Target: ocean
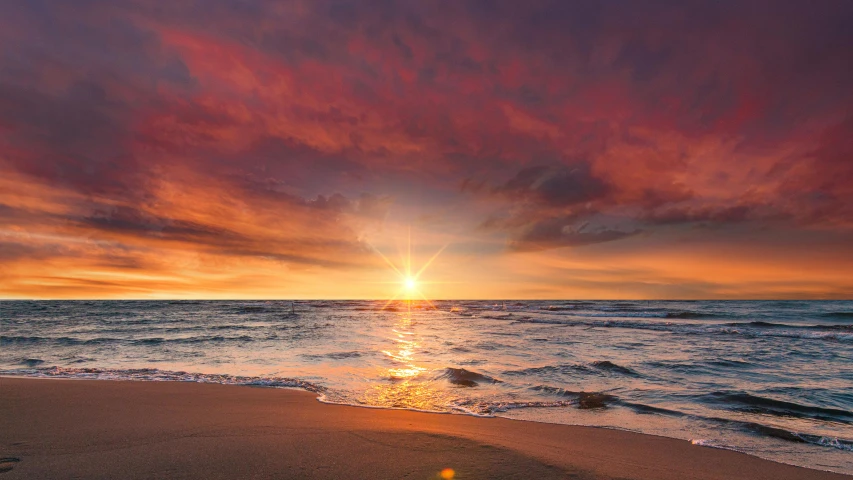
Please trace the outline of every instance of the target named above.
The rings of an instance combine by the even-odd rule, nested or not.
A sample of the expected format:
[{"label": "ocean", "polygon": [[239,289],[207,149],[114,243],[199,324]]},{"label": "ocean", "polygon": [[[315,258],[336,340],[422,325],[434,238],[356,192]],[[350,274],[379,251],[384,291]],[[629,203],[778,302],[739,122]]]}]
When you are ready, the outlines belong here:
[{"label": "ocean", "polygon": [[333,301],[1,301],[0,306],[0,375],[150,381],[191,381],[305,389],[316,393],[320,401],[383,408],[395,408],[621,429],[688,440],[709,448],[725,448],[788,464],[853,474],[853,301],[439,301],[431,302]]}]

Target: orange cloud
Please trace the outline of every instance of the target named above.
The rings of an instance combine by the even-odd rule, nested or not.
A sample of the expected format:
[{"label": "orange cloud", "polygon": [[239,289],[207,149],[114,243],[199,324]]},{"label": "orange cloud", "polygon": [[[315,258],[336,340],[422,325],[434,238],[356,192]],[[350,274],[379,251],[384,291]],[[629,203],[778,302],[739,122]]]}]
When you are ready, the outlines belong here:
[{"label": "orange cloud", "polygon": [[853,294],[846,276],[853,233],[853,150],[849,9],[838,4],[814,6],[782,1],[766,16],[762,1],[712,4],[688,1],[665,8],[610,3],[514,2],[427,4],[368,4],[353,2],[181,1],[165,5],[139,0],[119,5],[87,0],[71,7],[18,3],[0,6],[0,256],[3,261],[0,297],[382,297],[385,272],[371,245],[387,246],[411,225],[422,233],[427,250],[451,243],[432,273],[455,287],[429,287],[435,297],[841,297]]}]

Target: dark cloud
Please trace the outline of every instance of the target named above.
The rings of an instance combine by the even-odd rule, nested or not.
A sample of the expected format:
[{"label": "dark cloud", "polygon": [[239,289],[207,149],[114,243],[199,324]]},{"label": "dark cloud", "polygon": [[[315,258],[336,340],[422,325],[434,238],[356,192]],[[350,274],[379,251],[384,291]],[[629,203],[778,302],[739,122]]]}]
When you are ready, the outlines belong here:
[{"label": "dark cloud", "polygon": [[97,209],[92,215],[80,218],[71,218],[70,221],[86,228],[99,231],[155,238],[160,240],[186,242],[219,246],[244,243],[250,240],[237,232],[213,225],[206,225],[202,223],[153,215],[144,211],[128,206],[115,206],[105,210]]},{"label": "dark cloud", "polygon": [[[135,242],[162,242],[164,246],[168,244],[190,245],[207,253],[229,256],[245,256],[265,258],[281,262],[331,267],[356,266],[369,250],[366,246],[354,238],[345,236],[335,239],[313,236],[309,230],[302,234],[284,236],[271,232],[243,231],[213,223],[166,217],[128,206],[113,206],[106,208],[96,208],[90,216],[64,218],[67,228],[80,229],[120,241],[129,237]],[[290,196],[291,208],[317,210],[317,215],[324,215],[324,221],[334,222],[344,214],[354,214],[381,220],[383,199],[366,194],[354,202],[338,193],[329,197],[321,196],[308,200]],[[349,260],[330,260],[327,256],[344,257]]]},{"label": "dark cloud", "polygon": [[589,164],[580,162],[568,167],[556,167],[538,166],[528,167],[521,170],[511,179],[504,184],[495,188],[494,192],[508,197],[514,200],[524,200],[547,206],[564,207],[599,199],[608,193],[608,187],[603,181],[591,174]]},{"label": "dark cloud", "polygon": [[44,246],[37,246],[27,242],[11,241],[4,241],[0,240],[0,260],[11,263],[22,258],[26,258],[34,260],[46,260],[55,257],[68,255],[69,249],[64,246],[55,244]]},{"label": "dark cloud", "polygon": [[0,123],[12,125],[12,134],[7,137],[7,160],[18,170],[46,180],[68,185],[85,193],[126,193],[134,189],[134,183],[139,181],[140,168],[129,145],[128,131],[124,125],[127,120],[127,106],[109,97],[102,87],[90,81],[77,81],[55,94],[47,94],[28,87],[0,84]]},{"label": "dark cloud", "polygon": [[702,206],[693,208],[684,206],[669,206],[652,212],[642,219],[654,224],[677,224],[701,222],[716,224],[741,223],[759,216],[759,206],[747,205],[735,205],[726,207],[712,207]]},{"label": "dark cloud", "polygon": [[578,223],[576,219],[554,218],[541,220],[526,226],[510,240],[508,246],[511,250],[520,251],[530,251],[543,250],[564,247],[576,247],[614,241],[640,234],[641,230],[624,231],[603,226],[591,226],[586,222]]}]

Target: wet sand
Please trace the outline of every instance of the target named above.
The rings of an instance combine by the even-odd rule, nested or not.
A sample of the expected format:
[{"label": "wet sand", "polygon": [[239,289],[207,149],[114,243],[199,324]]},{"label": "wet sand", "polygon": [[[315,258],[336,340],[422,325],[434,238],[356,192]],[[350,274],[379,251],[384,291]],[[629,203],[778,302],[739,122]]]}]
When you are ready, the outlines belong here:
[{"label": "wet sand", "polygon": [[0,479],[110,478],[137,479],[176,478],[211,478],[428,479],[445,477],[459,479],[491,478],[542,479],[555,478],[600,479],[853,479],[853,477],[784,465],[734,452],[691,445],[685,441],[598,428],[546,424],[498,419],[321,404],[312,393],[293,390],[188,383],[29,379],[0,377]]}]

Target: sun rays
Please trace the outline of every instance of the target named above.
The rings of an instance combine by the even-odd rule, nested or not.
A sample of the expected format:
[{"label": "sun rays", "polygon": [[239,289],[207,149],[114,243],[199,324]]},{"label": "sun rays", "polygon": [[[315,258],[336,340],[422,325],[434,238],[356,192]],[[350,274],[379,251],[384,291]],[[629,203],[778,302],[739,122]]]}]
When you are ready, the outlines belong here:
[{"label": "sun rays", "polygon": [[424,300],[431,308],[436,309],[435,305],[426,297],[420,289],[421,285],[428,284],[447,283],[445,282],[431,282],[421,280],[421,277],[445,249],[449,245],[444,245],[429,258],[429,260],[422,265],[415,271],[413,267],[412,256],[412,246],[411,229],[409,229],[408,238],[405,255],[400,259],[402,265],[398,266],[377,248],[372,246],[373,250],[381,257],[390,268],[399,278],[397,282],[386,282],[400,286],[395,294],[388,300],[382,308],[383,310],[397,300],[404,300],[410,302],[413,300]]}]

